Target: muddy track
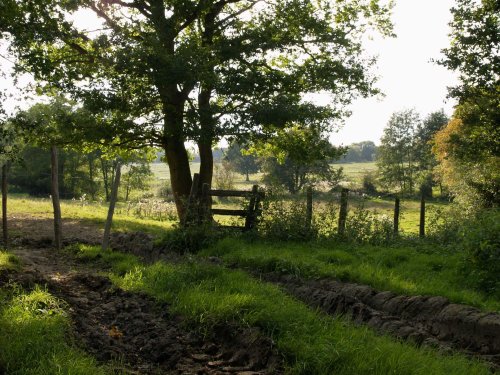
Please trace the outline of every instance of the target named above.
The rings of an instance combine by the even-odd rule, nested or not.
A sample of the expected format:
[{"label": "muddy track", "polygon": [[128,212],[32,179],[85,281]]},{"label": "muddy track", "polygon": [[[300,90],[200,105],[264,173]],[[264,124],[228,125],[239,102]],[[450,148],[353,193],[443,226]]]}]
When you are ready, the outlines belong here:
[{"label": "muddy track", "polygon": [[366,324],[381,333],[386,333],[401,339],[410,340],[419,345],[428,345],[445,351],[458,350],[472,356],[481,358],[491,364],[492,369],[500,369],[500,314],[483,312],[473,307],[451,303],[444,297],[398,295],[392,292],[379,292],[369,286],[330,280],[306,280],[294,276],[271,273],[260,274],[254,273],[254,275],[266,281],[277,284],[289,293],[309,305],[332,315],[345,315],[358,324]]},{"label": "muddy track", "polygon": [[20,248],[12,251],[22,259],[25,266],[21,272],[11,272],[0,274],[0,285],[8,281],[14,281],[26,288],[31,288],[36,284],[47,285],[50,292],[67,303],[73,324],[73,334],[81,347],[103,363],[123,363],[122,372],[134,374],[268,374],[281,373],[282,366],[280,357],[273,348],[272,342],[255,329],[227,325],[216,327],[211,337],[203,337],[196,332],[188,330],[182,319],[169,313],[169,305],[160,305],[146,295],[131,293],[113,287],[110,280],[63,256],[57,255],[53,249],[32,249]]}]

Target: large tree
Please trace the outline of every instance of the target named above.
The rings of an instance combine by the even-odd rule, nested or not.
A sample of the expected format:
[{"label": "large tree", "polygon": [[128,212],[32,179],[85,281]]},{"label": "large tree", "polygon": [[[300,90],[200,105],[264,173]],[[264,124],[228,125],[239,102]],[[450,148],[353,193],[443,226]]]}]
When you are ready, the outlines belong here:
[{"label": "large tree", "polygon": [[259,164],[258,159],[254,154],[245,152],[245,148],[237,142],[233,140],[225,153],[224,160],[230,163],[233,168],[238,172],[246,176],[246,181],[249,181],[249,174],[258,172],[260,168]]},{"label": "large tree", "polygon": [[381,177],[383,182],[390,186],[397,186],[401,192],[406,192],[413,193],[417,168],[417,151],[415,135],[420,122],[420,116],[412,109],[393,113],[386,126],[381,140],[381,144],[378,149],[377,162]]},{"label": "large tree", "polygon": [[342,168],[334,170],[329,161],[338,159],[345,153],[346,149],[342,147],[335,147],[329,142],[328,137],[315,127],[296,125],[288,129],[279,131],[275,137],[265,142],[258,142],[253,148],[257,154],[264,158],[262,166],[265,173],[263,181],[268,185],[283,187],[292,194],[298,193],[307,185],[313,185],[319,183],[326,183],[333,187],[339,183],[342,176]]},{"label": "large tree", "polygon": [[443,50],[445,56],[439,63],[459,73],[459,84],[449,89],[449,95],[459,101],[449,125],[438,134],[436,140],[437,144],[435,149],[440,162],[440,168],[453,193],[469,203],[471,207],[490,206],[498,206],[500,202],[500,85],[499,77],[500,65],[500,3],[495,0],[457,0],[456,6],[451,9],[453,17],[451,22],[450,47]]},{"label": "large tree", "polygon": [[[122,109],[137,127],[117,130],[125,143],[127,138],[141,137],[150,144],[163,147],[170,170],[172,186],[179,215],[183,217],[185,199],[190,190],[191,180],[188,155],[184,142],[189,139],[198,143],[201,161],[200,171],[202,182],[210,183],[213,165],[211,147],[221,137],[228,134],[241,135],[287,125],[293,120],[321,122],[324,126],[331,125],[331,120],[340,117],[346,104],[359,95],[368,96],[375,92],[369,69],[374,61],[364,56],[361,41],[367,30],[377,29],[386,35],[390,33],[389,6],[381,5],[378,0],[344,1],[323,0],[318,2],[299,0],[211,0],[189,1],[163,0],[74,0],[5,0],[0,6],[0,30],[9,34],[12,49],[19,59],[18,70],[32,72],[37,79],[84,98],[94,106]],[[91,10],[102,22],[103,28],[88,33],[71,20],[75,12],[84,9]],[[304,101],[304,94],[326,92],[332,95],[332,105],[320,107]]]}]

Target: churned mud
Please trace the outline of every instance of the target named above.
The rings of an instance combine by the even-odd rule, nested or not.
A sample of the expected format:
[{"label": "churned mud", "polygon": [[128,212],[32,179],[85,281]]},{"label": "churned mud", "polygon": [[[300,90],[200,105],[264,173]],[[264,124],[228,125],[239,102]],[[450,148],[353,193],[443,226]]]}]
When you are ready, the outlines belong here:
[{"label": "churned mud", "polygon": [[446,298],[437,296],[411,296],[399,295],[388,291],[380,292],[368,286],[331,280],[305,280],[294,276],[270,273],[258,275],[264,280],[278,284],[286,291],[309,305],[320,309],[328,314],[346,316],[359,324],[365,324],[382,333],[387,333],[398,338],[412,341],[419,345],[429,345],[446,351],[456,349],[489,362],[493,368],[500,369],[500,314],[491,312],[483,312],[473,307],[451,303]]},{"label": "churned mud", "polygon": [[22,259],[24,266],[21,272],[5,272],[0,275],[0,285],[9,281],[18,283],[27,289],[37,284],[46,285],[51,293],[67,303],[73,325],[72,333],[78,344],[102,363],[113,361],[113,367],[120,363],[118,370],[125,373],[142,374],[266,374],[281,373],[281,359],[273,348],[273,343],[256,329],[226,325],[217,327],[208,337],[201,336],[198,332],[189,330],[181,318],[170,313],[168,305],[160,305],[146,295],[127,292],[113,287],[110,280],[48,248],[18,248],[11,251]]}]

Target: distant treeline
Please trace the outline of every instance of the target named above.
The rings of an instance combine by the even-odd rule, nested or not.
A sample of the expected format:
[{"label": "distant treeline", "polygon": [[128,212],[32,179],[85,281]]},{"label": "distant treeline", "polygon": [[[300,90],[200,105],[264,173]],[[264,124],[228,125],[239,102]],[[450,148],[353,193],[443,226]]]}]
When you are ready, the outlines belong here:
[{"label": "distant treeline", "polygon": [[[331,161],[334,163],[344,163],[367,162],[375,161],[376,159],[377,147],[373,141],[362,141],[364,142],[354,143],[348,146],[348,150],[344,157],[340,158],[342,159]],[[226,148],[215,148],[213,151],[214,161],[218,162],[222,161],[227,150]],[[157,163],[161,162],[164,155],[164,152],[158,152],[157,157],[154,162]],[[193,162],[199,162],[199,155],[195,154],[193,157]]]},{"label": "distant treeline", "polygon": [[332,161],[335,163],[346,163],[363,162],[367,162],[376,161],[377,147],[374,142],[370,141],[362,141],[364,142],[354,143],[348,146],[348,150],[344,157],[336,161]]}]

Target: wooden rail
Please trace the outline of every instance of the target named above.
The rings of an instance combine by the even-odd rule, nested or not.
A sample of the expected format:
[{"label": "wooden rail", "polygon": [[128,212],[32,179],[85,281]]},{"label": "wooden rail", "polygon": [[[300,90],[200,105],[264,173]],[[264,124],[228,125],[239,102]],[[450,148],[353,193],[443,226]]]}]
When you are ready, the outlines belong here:
[{"label": "wooden rail", "polygon": [[[195,174],[193,178],[193,183],[187,205],[187,210],[185,219],[182,225],[187,226],[195,224],[198,225],[204,222],[210,222],[214,215],[234,216],[245,217],[245,222],[244,226],[220,226],[231,229],[250,230],[254,228],[261,213],[261,202],[265,197],[265,193],[259,190],[258,185],[254,185],[251,191],[227,190],[215,190],[210,189],[208,184],[204,183],[200,188],[199,174]],[[246,209],[230,209],[212,208],[212,204],[211,200],[213,196],[220,197],[238,197],[247,198],[249,201]]]}]

